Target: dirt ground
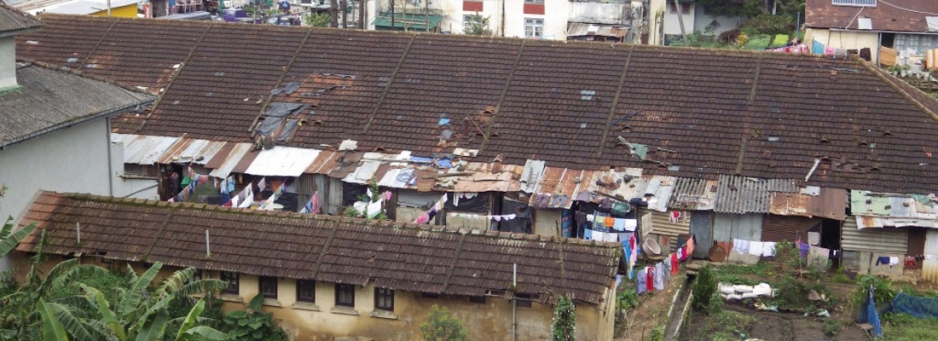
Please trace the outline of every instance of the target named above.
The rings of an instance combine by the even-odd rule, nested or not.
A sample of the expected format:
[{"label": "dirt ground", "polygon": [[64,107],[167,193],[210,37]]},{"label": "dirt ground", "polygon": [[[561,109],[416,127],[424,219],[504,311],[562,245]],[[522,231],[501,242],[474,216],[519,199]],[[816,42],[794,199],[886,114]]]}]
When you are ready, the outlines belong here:
[{"label": "dirt ground", "polygon": [[[724,308],[755,316],[756,320],[746,337],[767,341],[811,341],[832,340],[857,341],[868,340],[866,334],[855,325],[847,324],[832,338],[825,336],[823,330],[823,323],[828,318],[804,317],[799,314],[781,313],[754,311],[745,307],[727,304]],[[839,319],[836,315],[831,318]]]}]

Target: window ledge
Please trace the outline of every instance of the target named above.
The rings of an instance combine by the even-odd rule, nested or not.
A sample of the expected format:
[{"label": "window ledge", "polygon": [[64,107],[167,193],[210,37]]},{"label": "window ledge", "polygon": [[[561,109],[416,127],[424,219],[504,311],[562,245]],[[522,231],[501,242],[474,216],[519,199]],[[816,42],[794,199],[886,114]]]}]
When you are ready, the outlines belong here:
[{"label": "window ledge", "polygon": [[354,309],[350,307],[338,306],[331,309],[330,312],[336,314],[348,315],[355,316],[359,316],[359,312]]},{"label": "window ledge", "polygon": [[238,295],[234,294],[226,293],[222,293],[220,296],[221,299],[226,302],[243,303],[244,303],[244,301],[242,297]]},{"label": "window ledge", "polygon": [[295,302],[292,306],[293,309],[301,310],[314,311],[318,312],[321,311],[318,305],[315,304],[310,302]]},{"label": "window ledge", "polygon": [[371,312],[371,317],[377,318],[388,319],[397,320],[398,316],[392,311],[382,310],[375,310]]},{"label": "window ledge", "polygon": [[278,307],[282,307],[282,304],[276,299],[268,298],[264,298],[262,304],[262,305],[267,306]]}]

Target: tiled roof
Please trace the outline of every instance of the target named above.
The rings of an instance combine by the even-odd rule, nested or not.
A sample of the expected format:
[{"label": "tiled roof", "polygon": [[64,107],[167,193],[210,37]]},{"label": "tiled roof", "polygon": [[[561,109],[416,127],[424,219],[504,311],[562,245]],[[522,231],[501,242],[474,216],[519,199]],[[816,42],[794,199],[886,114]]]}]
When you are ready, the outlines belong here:
[{"label": "tiled roof", "polygon": [[0,146],[16,143],[32,137],[106,115],[112,115],[132,110],[138,105],[151,102],[155,98],[145,94],[135,93],[116,86],[85,78],[65,72],[32,65],[21,66],[16,69],[19,89],[6,93],[0,93]]},{"label": "tiled roof", "polygon": [[0,36],[1,36],[18,31],[24,31],[41,27],[43,24],[33,16],[19,11],[7,5],[2,1],[0,1]]},{"label": "tiled roof", "polygon": [[808,27],[819,28],[859,29],[858,24],[858,18],[870,18],[873,31],[915,32],[919,33],[930,32],[925,18],[929,16],[938,17],[938,1],[924,0],[896,0],[878,1],[878,5],[871,7],[865,7],[834,5],[832,0],[806,0],[805,7],[805,23]]},{"label": "tiled roof", "polygon": [[[98,256],[114,260],[161,262],[174,266],[339,283],[363,284],[372,279],[377,286],[407,291],[473,296],[486,294],[486,290],[505,291],[511,283],[513,263],[518,265],[518,293],[539,295],[546,301],[554,294],[571,293],[577,300],[591,304],[601,304],[606,289],[613,284],[618,264],[619,246],[615,244],[502,233],[466,234],[451,230],[431,230],[426,226],[336,217],[265,211],[45,192],[41,192],[24,215],[23,223],[37,222],[40,229],[45,229],[47,241],[44,251],[53,254],[81,253],[86,256]],[[38,230],[17,246],[19,251],[29,252],[35,248],[39,234]],[[209,231],[211,258],[206,258],[205,231]],[[76,223],[81,227],[81,244],[76,241]]]},{"label": "tiled roof", "polygon": [[[113,76],[124,84],[150,84],[166,91],[150,116],[122,117],[114,126],[122,133],[252,142],[251,130],[270,102],[300,102],[314,105],[296,117],[305,121],[284,145],[325,150],[347,139],[358,141],[359,150],[409,151],[422,156],[460,148],[481,149],[474,161],[490,161],[500,154],[506,164],[523,165],[527,159],[544,160],[549,167],[594,170],[616,167],[642,167],[646,174],[714,180],[722,173],[758,178],[797,179],[805,178],[818,158],[822,160],[807,184],[816,186],[907,193],[930,193],[938,189],[938,165],[930,150],[938,144],[935,100],[858,60],[767,52],[654,47],[650,46],[319,29],[199,22],[142,21],[133,19],[107,19],[46,15],[47,29],[18,39],[25,58],[64,66],[68,55],[90,60],[120,60],[114,69],[145,70]],[[156,30],[189,30],[199,38],[195,45],[172,34],[155,34],[145,43],[178,51],[161,64],[151,59],[134,36]],[[632,155],[619,138],[648,147],[646,161]],[[297,92],[270,95],[270,90],[299,82]],[[108,41],[107,58],[99,56],[104,50],[95,41]],[[442,140],[444,128],[452,131],[452,137]],[[442,117],[450,120],[450,126],[439,126]],[[94,74],[100,66],[83,72]],[[184,59],[178,70],[171,67]]]}]

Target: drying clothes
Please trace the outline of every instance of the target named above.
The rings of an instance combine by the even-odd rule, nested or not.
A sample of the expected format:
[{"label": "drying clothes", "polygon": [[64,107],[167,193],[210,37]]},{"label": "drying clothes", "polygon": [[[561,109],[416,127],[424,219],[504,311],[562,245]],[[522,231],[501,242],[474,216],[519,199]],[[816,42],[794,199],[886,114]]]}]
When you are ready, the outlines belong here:
[{"label": "drying clothes", "polygon": [[595,215],[591,214],[587,214],[586,217],[586,221],[590,222],[594,222],[595,219]]},{"label": "drying clothes", "polygon": [[654,291],[654,278],[655,274],[654,271],[654,267],[650,266],[645,266],[644,268],[646,280],[645,281],[646,287],[646,291]]},{"label": "drying clothes", "polygon": [[799,247],[800,249],[800,258],[804,259],[807,255],[810,249],[810,245],[805,243],[800,243]]},{"label": "drying clothes", "polygon": [[430,218],[428,213],[424,213],[419,217],[415,220],[416,225],[417,224],[424,224],[428,222],[429,222]]},{"label": "drying clothes", "polygon": [[604,226],[607,226],[605,227],[610,228],[614,226],[615,222],[615,218],[611,217],[605,217],[604,222]]},{"label": "drying clothes", "polygon": [[690,237],[685,244],[687,257],[691,257],[693,254],[695,246],[695,240],[693,235],[691,235],[691,239]]},{"label": "drying clothes", "polygon": [[764,247],[764,243],[762,242],[754,241],[750,241],[750,246],[748,252],[751,255],[757,256],[761,256],[763,252]]},{"label": "drying clothes", "polygon": [[776,247],[777,243],[775,242],[764,242],[763,255],[765,257],[774,257],[776,253]]},{"label": "drying clothes", "polygon": [[666,275],[670,276],[672,269],[672,265],[670,259],[670,254],[665,260],[661,262],[664,266]]},{"label": "drying clothes", "polygon": [[577,226],[581,226],[585,224],[587,217],[587,215],[585,213],[581,212],[576,212],[575,217],[575,219]]},{"label": "drying clothes", "polygon": [[676,224],[680,222],[680,217],[681,219],[682,213],[679,211],[672,211],[669,215],[669,221],[672,223]]},{"label": "drying clothes", "polygon": [[630,247],[632,251],[629,261],[630,266],[634,266],[636,264],[637,260],[637,256],[640,252],[640,248],[637,247],[638,240],[636,235],[633,235],[629,240]]},{"label": "drying clothes", "polygon": [[749,241],[745,240],[737,239],[733,238],[733,250],[737,252],[737,253],[744,254],[748,253],[749,247]]},{"label": "drying clothes", "polygon": [[613,229],[617,230],[618,231],[625,231],[625,229],[626,219],[620,218],[615,218],[614,220]]},{"label": "drying clothes", "polygon": [[669,257],[671,265],[671,274],[673,275],[677,273],[679,268],[678,261],[678,257],[676,253],[672,253]]},{"label": "drying clothes", "polygon": [[899,257],[890,257],[889,264],[890,266],[894,266],[899,264]]},{"label": "drying clothes", "polygon": [[623,245],[628,244],[633,234],[631,233],[618,233],[619,241],[621,241]]},{"label": "drying clothes", "polygon": [[654,275],[653,286],[656,291],[660,291],[665,289],[665,274],[666,272],[664,268],[663,262],[660,262],[655,265],[654,270]]},{"label": "drying clothes", "polygon": [[600,241],[604,241],[605,237],[605,233],[600,231],[594,230],[592,232],[592,240]]},{"label": "drying clothes", "polygon": [[576,201],[591,202],[593,201],[594,197],[593,193],[586,191],[582,192],[580,192],[576,195],[575,199]]},{"label": "drying clothes", "polygon": [[876,262],[875,264],[876,266],[883,265],[889,265],[889,261],[890,261],[889,257],[881,256],[883,257],[878,257]]},{"label": "drying clothes", "polygon": [[679,248],[677,252],[678,256],[680,262],[683,262],[687,260],[686,246],[681,246],[683,247]]},{"label": "drying clothes", "polygon": [[627,271],[628,277],[631,281],[632,277],[632,265],[630,261],[628,261],[631,257],[631,249],[627,240],[626,240],[622,242],[623,251],[624,251],[623,255],[626,260]]},{"label": "drying clothes", "polygon": [[586,240],[593,240],[593,231],[589,229],[585,229],[584,232],[583,239]]},{"label": "drying clothes", "polygon": [[610,242],[618,242],[618,237],[620,236],[616,233],[604,233],[604,237],[603,241]]},{"label": "drying clothes", "polygon": [[646,269],[641,269],[643,270],[639,270],[636,276],[636,291],[637,295],[640,295],[647,291],[647,286],[646,282],[647,280],[646,273]]},{"label": "drying clothes", "polygon": [[628,231],[635,231],[635,228],[636,230],[638,224],[638,220],[636,219],[625,219],[625,230]]}]

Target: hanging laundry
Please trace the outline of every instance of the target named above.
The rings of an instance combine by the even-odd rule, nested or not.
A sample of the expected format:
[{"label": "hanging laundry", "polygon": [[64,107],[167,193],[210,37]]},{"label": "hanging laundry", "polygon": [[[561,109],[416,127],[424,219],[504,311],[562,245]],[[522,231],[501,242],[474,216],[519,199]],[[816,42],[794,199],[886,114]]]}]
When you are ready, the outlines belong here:
[{"label": "hanging laundry", "polygon": [[605,217],[604,222],[604,226],[608,228],[612,228],[614,226],[615,222],[615,218],[611,217]]},{"label": "hanging laundry", "polygon": [[253,204],[254,199],[253,192],[249,189],[244,199],[238,207],[241,208],[249,208],[251,204]]},{"label": "hanging laundry", "polygon": [[672,265],[670,260],[670,256],[669,256],[665,258],[665,259],[662,263],[663,263],[665,272],[664,270],[663,272],[668,276],[669,278],[672,270]]},{"label": "hanging laundry", "polygon": [[429,214],[427,213],[423,213],[422,215],[418,217],[415,221],[416,224],[425,224],[430,221]]},{"label": "hanging laundry", "polygon": [[624,219],[626,220],[625,225],[625,230],[628,231],[635,231],[635,228],[636,230],[638,224],[638,220],[636,219]]},{"label": "hanging laundry", "polygon": [[628,239],[623,239],[621,244],[623,248],[624,253],[623,254],[627,268],[627,274],[630,281],[633,277],[632,270],[633,270],[632,265],[630,261],[631,255],[631,249],[629,244]]},{"label": "hanging laundry", "polygon": [[655,271],[653,267],[646,267],[646,290],[649,291],[654,291],[655,287],[654,283],[655,277]]},{"label": "hanging laundry", "polygon": [[603,241],[610,242],[618,242],[618,237],[619,237],[617,233],[606,233],[605,232]]},{"label": "hanging laundry", "polygon": [[383,200],[377,200],[379,201],[369,203],[367,207],[367,217],[371,219],[375,218],[376,217],[380,214],[382,213],[382,208]]},{"label": "hanging laundry", "polygon": [[889,264],[891,267],[899,264],[899,257],[890,257],[889,260]]},{"label": "hanging laundry", "polygon": [[267,187],[266,180],[263,176],[258,182],[257,187],[258,185],[259,191],[263,192],[266,188]]},{"label": "hanging laundry", "polygon": [[592,233],[592,240],[600,241],[604,241],[606,233],[594,230]]},{"label": "hanging laundry", "polygon": [[614,229],[618,231],[625,231],[626,219],[622,218],[614,218],[613,230]]},{"label": "hanging laundry", "polygon": [[805,243],[801,243],[799,244],[800,252],[800,258],[804,259],[807,255],[810,250],[810,245]]},{"label": "hanging laundry", "polygon": [[665,271],[663,263],[661,261],[655,265],[654,270],[654,277],[653,286],[656,291],[661,291],[665,289],[665,284],[664,286],[665,279],[665,275],[666,271]]},{"label": "hanging laundry", "polygon": [[236,183],[233,176],[229,176],[226,180],[227,190],[228,193],[231,193],[235,191]]},{"label": "hanging laundry", "polygon": [[748,251],[750,255],[758,256],[762,256],[764,245],[762,242],[754,241],[750,241],[750,247]]},{"label": "hanging laundry", "polygon": [[584,240],[593,240],[593,231],[588,229],[584,230]]},{"label": "hanging laundry", "polygon": [[776,254],[776,247],[777,243],[775,242],[764,242],[763,255],[765,257],[774,257]]},{"label": "hanging laundry", "polygon": [[890,259],[889,257],[885,256],[882,256],[878,257],[876,262],[875,264],[876,266],[885,265],[889,265]]},{"label": "hanging laundry", "polygon": [[732,244],[733,242],[733,251],[738,252],[736,253],[744,254],[748,253],[749,247],[749,241],[745,240],[737,239],[734,238]]},{"label": "hanging laundry", "polygon": [[669,215],[669,221],[672,223],[676,224],[680,222],[680,217],[681,219],[682,213],[679,211],[672,211]]},{"label": "hanging laundry", "polygon": [[641,295],[647,291],[647,285],[646,280],[647,282],[646,270],[641,268],[636,275],[636,294]]},{"label": "hanging laundry", "polygon": [[695,247],[695,239],[694,235],[691,235],[691,238],[688,239],[685,244],[686,249],[687,257],[691,257],[693,254]]},{"label": "hanging laundry", "polygon": [[669,257],[671,265],[671,274],[673,275],[677,273],[679,268],[678,261],[678,256],[676,253],[672,253]]}]

